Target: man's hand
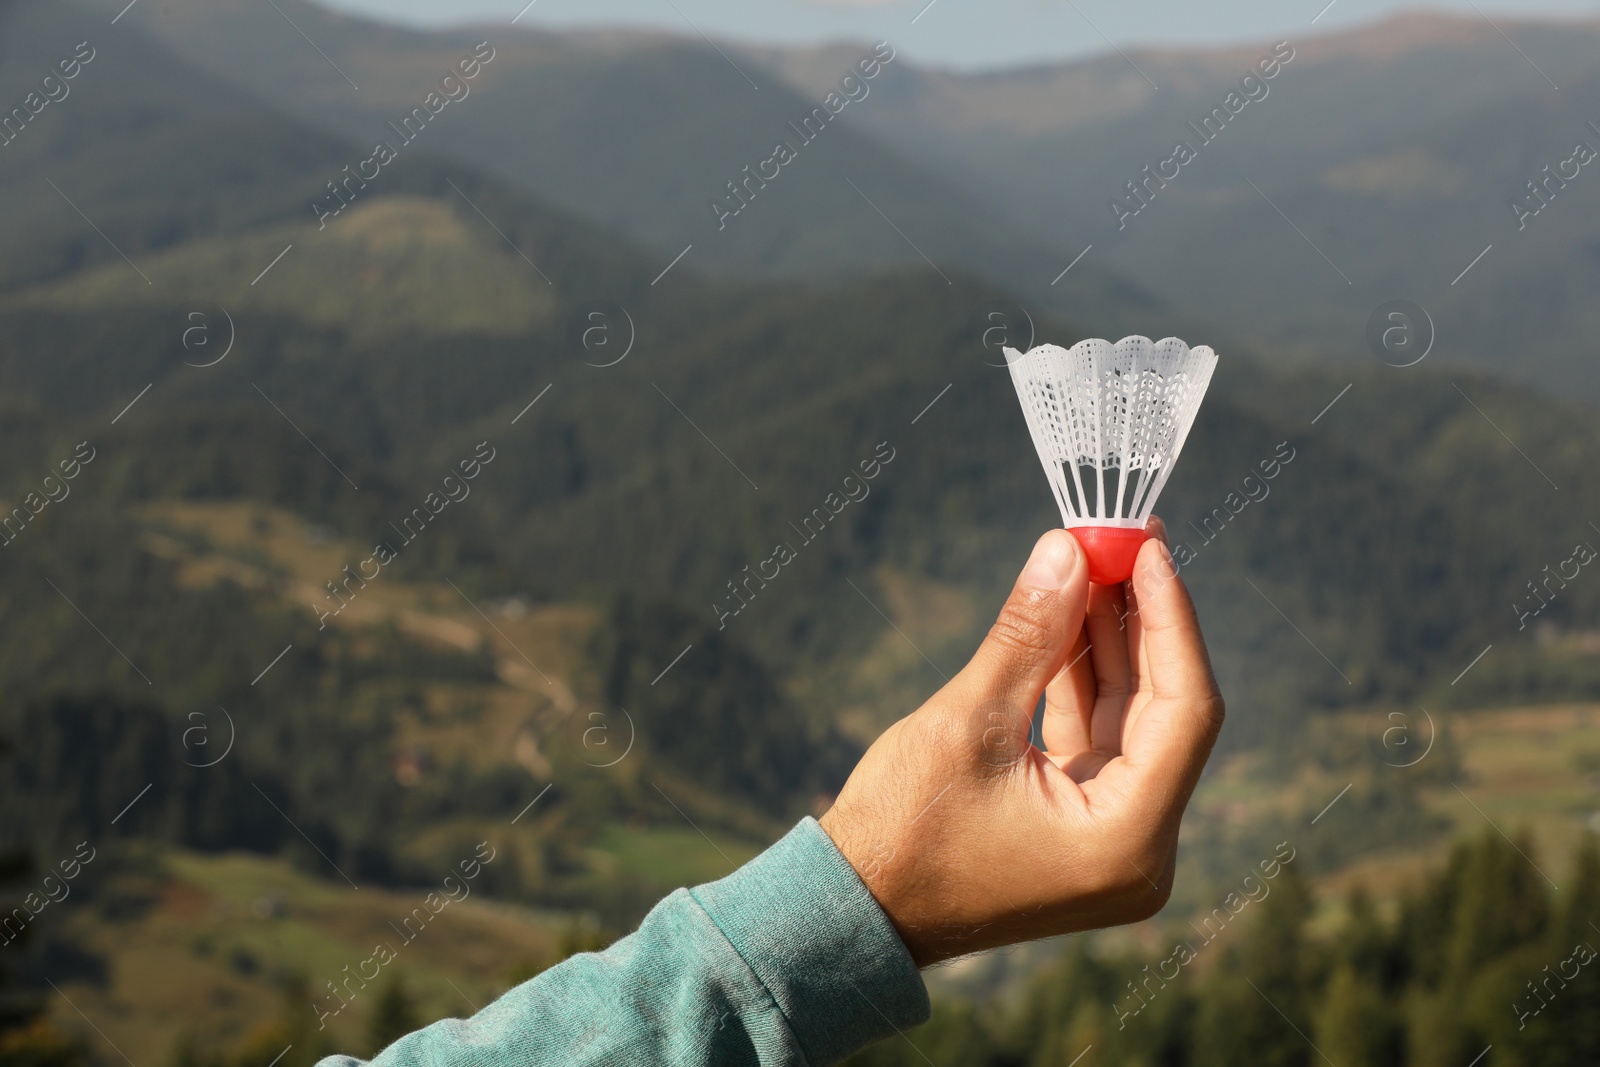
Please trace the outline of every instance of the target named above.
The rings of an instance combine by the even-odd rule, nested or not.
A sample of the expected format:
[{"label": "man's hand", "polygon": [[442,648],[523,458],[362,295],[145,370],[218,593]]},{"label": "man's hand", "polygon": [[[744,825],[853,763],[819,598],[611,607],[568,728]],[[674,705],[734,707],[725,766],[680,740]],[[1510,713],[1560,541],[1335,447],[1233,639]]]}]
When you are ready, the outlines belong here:
[{"label": "man's hand", "polygon": [[[1054,529],[1040,539],[993,628],[968,665],[917,711],[891,726],[865,754],[821,824],[882,905],[919,967],[990,947],[1149,918],[1170,896],[1180,819],[1223,721],[1223,707],[1190,599],[1167,550],[1163,525],[1151,519],[1151,538],[1141,549],[1130,587],[1090,586],[1082,550],[1069,532]],[[1030,743],[1032,713],[1044,697],[1043,752]]]}]

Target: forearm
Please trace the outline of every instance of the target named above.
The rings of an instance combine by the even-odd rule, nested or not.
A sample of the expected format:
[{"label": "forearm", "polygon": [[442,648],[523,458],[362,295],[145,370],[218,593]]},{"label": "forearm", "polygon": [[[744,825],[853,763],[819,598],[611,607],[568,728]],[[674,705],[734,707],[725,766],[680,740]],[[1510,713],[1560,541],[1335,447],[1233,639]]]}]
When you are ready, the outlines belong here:
[{"label": "forearm", "polygon": [[[928,998],[915,965],[867,889],[816,822],[806,818],[777,844],[726,879],[671,894],[651,911],[637,931],[602,953],[579,955],[511,990],[471,1019],[443,1021],[395,1042],[375,1059],[372,1066],[550,1064],[778,1065],[835,1063],[858,1047],[928,1018]],[[320,1067],[349,1067],[359,1061],[333,1056]]]}]

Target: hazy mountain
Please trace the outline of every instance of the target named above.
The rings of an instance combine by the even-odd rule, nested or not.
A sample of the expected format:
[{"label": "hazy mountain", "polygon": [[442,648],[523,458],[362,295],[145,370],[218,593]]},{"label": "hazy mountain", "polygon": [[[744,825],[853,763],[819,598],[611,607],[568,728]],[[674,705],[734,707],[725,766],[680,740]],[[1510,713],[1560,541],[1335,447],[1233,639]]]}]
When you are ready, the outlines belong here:
[{"label": "hazy mountain", "polygon": [[[1046,220],[1110,267],[1182,306],[1267,335],[1282,355],[1367,360],[1366,319],[1377,305],[1395,297],[1417,300],[1431,312],[1440,335],[1434,360],[1460,360],[1550,390],[1600,396],[1600,376],[1580,353],[1595,327],[1599,234],[1589,173],[1551,187],[1551,206],[1519,231],[1509,200],[1533,201],[1525,183],[1573,156],[1574,141],[1600,148],[1600,134],[1589,124],[1600,115],[1600,22],[1487,21],[1412,14],[1353,31],[1294,39],[1293,56],[1218,133],[1194,129],[1271,49],[1139,50],[1069,64],[964,76],[903,66],[885,76],[879,108],[861,111],[863,124],[884,141],[922,157],[1020,222]],[[816,89],[847,47],[806,51],[760,50],[760,57],[798,86]],[[1179,139],[1196,149],[1196,159],[1146,186],[1148,207],[1129,196],[1127,185],[1171,156]],[[1491,242],[1496,248],[1456,285],[1450,284]]]},{"label": "hazy mountain", "polygon": [[[19,101],[52,66],[40,56],[70,55],[75,42],[87,40],[97,53],[72,82],[70,96],[37,115],[22,134],[0,149],[0,186],[13,208],[0,223],[0,232],[16,254],[6,259],[0,281],[11,286],[95,263],[141,265],[139,255],[197,237],[228,235],[272,224],[312,225],[318,233],[339,221],[332,180],[349,181],[340,195],[349,200],[412,192],[453,197],[470,212],[475,234],[517,257],[556,290],[600,289],[612,296],[653,279],[660,267],[632,253],[617,259],[626,243],[545,203],[519,197],[512,217],[498,212],[497,188],[473,168],[448,165],[437,152],[390,133],[397,155],[370,184],[351,175],[374,155],[368,142],[322,132],[287,115],[273,103],[220,81],[124,19],[109,33],[96,11],[73,4],[21,3],[0,11],[0,45],[25,58],[0,66],[0,89]],[[265,260],[246,273],[238,287],[245,290]],[[313,204],[330,214],[321,222]]]},{"label": "hazy mountain", "polygon": [[[1198,127],[1275,48],[1141,49],[1077,62],[969,75],[920,68],[897,56],[813,144],[721,228],[709,202],[760,160],[872,47],[863,43],[803,49],[758,48],[639,33],[538,33],[494,26],[428,33],[369,24],[304,3],[270,8],[176,0],[140,13],[141,25],[217,75],[326,130],[371,140],[417,104],[448,67],[484,39],[497,51],[473,92],[428,132],[428,145],[643,243],[666,265],[692,244],[683,262],[712,270],[829,276],[895,263],[952,265],[990,278],[1036,309],[1064,311],[1098,333],[1180,331],[1228,342],[1257,337],[1280,358],[1369,359],[1364,327],[1376,306],[1395,297],[1416,300],[1431,312],[1440,337],[1434,360],[1459,360],[1540,386],[1600,396],[1600,379],[1575,355],[1592,325],[1596,233],[1579,178],[1549,210],[1570,220],[1518,229],[1508,203],[1543,166],[1569,158],[1596,101],[1598,24],[1405,16],[1353,31],[1308,35],[1277,47],[1284,59],[1219,132],[1197,137]],[[1127,184],[1170,157],[1181,138],[1197,153],[1171,180],[1148,180],[1149,204],[1132,216]],[[1490,243],[1498,246],[1455,287],[1449,284]],[[1056,287],[1048,284],[1086,248],[1090,251]]]},{"label": "hazy mountain", "polygon": [[[0,98],[29,116],[28,93],[43,101],[42,80],[55,73],[59,101],[47,103],[20,128],[15,119],[0,153],[0,190],[11,209],[0,215],[0,240],[8,252],[0,264],[0,284],[11,285],[101,262],[119,264],[136,282],[141,281],[127,259],[138,263],[141,253],[199,235],[237,232],[286,215],[322,184],[317,175],[342,165],[343,142],[316,133],[253,100],[248,94],[204,75],[139,32],[72,4],[8,3],[0,14]],[[63,83],[56,64],[73,56],[81,41],[90,59]]]},{"label": "hazy mountain", "polygon": [[[450,105],[415,143],[428,151],[448,154],[510,185],[637,241],[655,253],[658,272],[692,244],[682,264],[714,272],[830,276],[904,263],[934,272],[947,263],[983,274],[1036,305],[1071,312],[1107,334],[1146,328],[1161,307],[1147,292],[1088,263],[1051,286],[1079,250],[1050,229],[1010,220],[988,194],[961,189],[921,162],[861,132],[859,115],[880,103],[872,89],[905,59],[896,56],[836,118],[801,129],[827,94],[797,92],[756,60],[728,58],[703,42],[648,35],[556,35],[503,26],[423,32],[355,20],[302,0],[278,5],[173,0],[130,13],[127,20],[210,73],[317,127],[364,144],[395,136],[399,124],[480,41],[494,52],[461,101]],[[738,179],[749,204],[726,218],[710,204],[739,205],[728,184]],[[836,84],[874,49],[862,43],[833,78]],[[789,163],[765,166],[781,140],[796,153]]]},{"label": "hazy mountain", "polygon": [[[379,197],[357,203],[319,239],[319,228],[312,222],[295,222],[245,234],[207,238],[142,256],[141,269],[148,283],[119,262],[92,269],[63,282],[28,291],[13,307],[85,311],[122,307],[171,308],[187,302],[225,304],[233,314],[287,316],[366,341],[386,340],[416,332],[517,336],[563,315],[556,290],[487,227],[473,225],[442,200],[409,195]],[[272,283],[243,285],[243,280],[271,266]],[[297,245],[305,251],[274,263],[276,257]]]},{"label": "hazy mountain", "polygon": [[[1107,165],[1110,161],[1077,160],[1058,153],[1070,143],[1050,139],[1121,122],[1130,141],[1147,110],[1199,120],[1207,108],[1190,115],[1182,106],[1216,102],[1273,47],[1270,41],[1255,45],[1205,49],[1135,48],[1079,61],[981,73],[955,73],[905,64],[886,76],[883,106],[861,116],[863,124],[887,141],[915,148],[919,156],[943,156],[950,165],[1041,199],[1051,175],[1023,174],[1016,166],[975,165],[986,149],[1026,150],[1040,158],[1055,150],[1058,166]],[[1329,121],[1280,148],[1277,171],[1265,175],[1309,174],[1380,142],[1465,114],[1513,94],[1548,88],[1538,70],[1559,81],[1594,70],[1600,22],[1501,21],[1498,25],[1539,61],[1533,67],[1484,20],[1420,13],[1394,17],[1366,27],[1332,33],[1313,31],[1290,41],[1296,55],[1284,68],[1284,80],[1270,79],[1274,91],[1291,83],[1288,74],[1315,82],[1316,109]],[[831,71],[849,59],[854,45],[838,44],[820,48],[744,48],[804,92],[824,91]],[[1076,190],[1057,182],[1053,208],[1072,207]],[[1196,171],[1196,184],[1225,184],[1220,173]],[[1288,117],[1278,116],[1274,129],[1282,130]],[[1151,151],[1166,147],[1158,136]]]},{"label": "hazy mountain", "polygon": [[[1334,746],[1306,722],[1327,710],[1455,709],[1600,695],[1594,647],[1600,583],[1584,577],[1600,537],[1594,410],[1568,400],[1582,348],[1540,348],[1546,393],[1442,367],[1340,366],[1343,306],[1316,290],[1320,258],[1297,265],[1225,179],[1201,179],[1214,149],[1133,221],[1162,264],[1139,272],[1199,301],[1195,313],[1156,308],[1089,257],[1059,287],[1062,316],[1037,299],[1068,254],[1036,276],[1055,236],[1009,193],[967,186],[958,151],[881,136],[855,117],[922,106],[1023,160],[1025,139],[1116,138],[1119,123],[1162,125],[1118,64],[1094,63],[981,85],[926,72],[922,105],[896,65],[754,202],[669,271],[681,217],[757,134],[820,91],[784,89],[854,52],[733,57],[763,88],[751,91],[712,49],[641,35],[416,34],[333,17],[310,7],[145,0],[127,12],[35,2],[0,8],[0,90],[21,103],[60,58],[91,47],[65,96],[39,109],[0,151],[0,538],[0,794],[10,840],[131,845],[139,882],[110,846],[74,916],[101,915],[116,935],[86,940],[114,975],[146,950],[128,921],[151,901],[196,901],[158,866],[165,849],[271,853],[314,873],[322,889],[426,884],[485,839],[504,851],[479,886],[487,897],[597,914],[621,931],[671,887],[717,877],[835,789],[864,741],[933,692],[970,655],[1037,533],[1058,521],[1008,381],[984,335],[1000,312],[1014,343],[1198,322],[1226,344],[1217,379],[1162,502],[1231,709],[1224,747],[1260,746],[1186,830],[1188,868],[1232,881],[1241,852],[1312,816],[1347,781],[1312,866],[1418,843],[1436,827],[1432,796],[1343,776],[1372,762],[1355,733]],[[1467,205],[1563,131],[1568,115],[1539,97],[1463,88],[1463,107],[1416,108],[1427,144],[1347,144],[1293,127],[1293,77],[1289,66],[1244,119],[1286,112],[1260,185],[1350,272],[1384,269],[1397,285],[1469,241]],[[1441,348],[1572,326],[1586,298],[1585,173],[1471,273],[1440,316]],[[318,933],[302,925],[277,956],[243,956],[185,919],[177,955],[260,976],[234,1003],[257,1002]],[[414,139],[390,127],[491,35],[469,97],[443,105]],[[404,547],[329,623],[324,590],[382,541]],[[1238,56],[1164,66],[1137,55],[1147,73],[1202,100]],[[1339,244],[1351,204],[1436,249]],[[174,1037],[171,1010],[109,1000],[102,986],[84,1011]],[[245,892],[232,874],[224,898],[325,915],[305,886]],[[631,758],[601,767],[589,739],[626,710]],[[195,715],[213,726],[234,729],[221,767],[194,761]],[[1049,95],[1099,80],[1121,87],[1053,121]],[[39,979],[74,981],[65,939],[33,957]],[[443,479],[492,453],[465,495]],[[52,472],[93,449],[67,494]],[[234,916],[261,937],[262,911],[205,906]],[[1252,333],[1298,336],[1302,361]],[[1424,772],[1440,786],[1460,769],[1444,755]],[[1593,85],[1553,65],[1567,94]],[[149,911],[168,940],[174,911]]]},{"label": "hazy mountain", "polygon": [[[104,183],[171,173],[164,229],[106,188],[75,201],[140,267],[137,273],[98,237],[81,245],[82,270],[29,269],[40,282],[8,297],[4,363],[21,451],[46,412],[93,418],[155,382],[145,408],[190,427],[183,440],[246,439],[277,419],[257,394],[273,397],[367,493],[349,498],[326,469],[287,481],[272,452],[230,459],[226,475],[158,438],[141,443],[128,485],[135,494],[259,494],[346,527],[353,534],[408,498],[399,488],[514,417],[548,384],[555,391],[523,429],[540,461],[482,510],[468,559],[545,596],[603,595],[621,584],[690,606],[713,624],[727,584],[885,439],[912,459],[800,566],[812,574],[793,593],[755,605],[740,637],[774,663],[829,665],[844,672],[812,695],[862,707],[925,687],[924,664],[863,688],[846,676],[877,613],[841,616],[842,574],[906,574],[947,586],[971,611],[928,638],[936,655],[966,648],[1030,536],[1052,520],[1006,381],[978,340],[986,313],[1010,304],[1005,294],[950,267],[944,278],[925,267],[845,283],[708,282],[684,268],[656,284],[657,260],[495,181],[410,146],[339,213],[320,221],[309,205],[362,149],[274,116],[261,98],[227,90],[131,28],[105,45],[104,88],[55,104],[22,160],[84,180],[82,125],[104,129],[91,149]],[[1370,405],[1362,435],[1315,446],[1274,499],[1196,563],[1196,582],[1211,609],[1231,619],[1217,650],[1257,732],[1272,701],[1333,702],[1426,685],[1434,664],[1469,653],[1491,604],[1514,599],[1543,546],[1512,537],[1509,514],[1534,515],[1559,541],[1581,532],[1587,416],[1574,411],[1539,418],[1521,394],[1469,387],[1493,425],[1449,383],[1421,371],[1368,373],[1316,434]],[[1307,434],[1312,418],[1351,378],[1274,370],[1273,349],[1232,351],[1166,509],[1211,544],[1202,524],[1250,467]],[[621,302],[638,349],[614,369],[585,365],[570,336],[574,310],[595,295]],[[332,56],[379,54],[469,55],[473,38],[382,32],[330,15],[322,48]],[[191,303],[231,307],[242,339],[240,356],[209,375],[196,375],[178,344]],[[1276,602],[1334,656],[1368,661],[1353,677],[1288,669],[1309,651],[1241,579],[1265,577]],[[171,163],[215,147],[215,125],[230,120],[268,131],[300,156],[230,147],[211,168],[189,174]],[[380,76],[355,91],[312,49],[314,61],[289,68],[326,93],[412,99]],[[30,225],[41,248],[84,238],[82,216],[39,209]],[[52,8],[15,24],[44,42],[86,33]],[[198,45],[228,21],[226,11],[169,5],[151,11],[195,20]],[[487,80],[520,55],[514,48],[486,63],[475,92],[514,110],[513,92]],[[1429,590],[1427,612],[1386,615],[1393,589]],[[54,192],[21,172],[8,180],[28,203],[50,204]],[[1558,498],[1499,434],[1503,429],[1565,488]],[[1040,316],[1038,335],[1070,343],[1086,327]],[[440,132],[480,102],[475,94],[435,117]],[[638,41],[587,41],[591,53],[631,54]],[[234,36],[254,47],[268,40],[269,21]],[[1484,505],[1491,491],[1519,504],[1492,515]],[[45,364],[31,354],[45,336],[61,355]],[[133,151],[140,136],[167,146],[168,156]],[[1280,673],[1247,668],[1268,647]],[[1392,460],[1399,453],[1428,458],[1416,471]]]}]

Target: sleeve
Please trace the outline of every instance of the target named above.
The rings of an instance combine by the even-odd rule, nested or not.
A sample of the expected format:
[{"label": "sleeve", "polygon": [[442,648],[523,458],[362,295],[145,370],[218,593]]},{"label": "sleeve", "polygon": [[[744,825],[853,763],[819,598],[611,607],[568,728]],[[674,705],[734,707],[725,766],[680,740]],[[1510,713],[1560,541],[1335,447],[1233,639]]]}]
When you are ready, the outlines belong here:
[{"label": "sleeve", "polygon": [[[678,889],[653,908],[636,931],[603,952],[575,956],[511,990],[470,1019],[441,1021],[395,1042],[372,1060],[372,1067],[507,1067],[613,1065],[831,1065],[873,1041],[927,1021],[931,1007],[921,975],[893,927],[860,878],[815,819],[805,818],[776,844],[724,879],[690,889]],[[358,1067],[362,1060],[333,1055],[317,1067]]]}]

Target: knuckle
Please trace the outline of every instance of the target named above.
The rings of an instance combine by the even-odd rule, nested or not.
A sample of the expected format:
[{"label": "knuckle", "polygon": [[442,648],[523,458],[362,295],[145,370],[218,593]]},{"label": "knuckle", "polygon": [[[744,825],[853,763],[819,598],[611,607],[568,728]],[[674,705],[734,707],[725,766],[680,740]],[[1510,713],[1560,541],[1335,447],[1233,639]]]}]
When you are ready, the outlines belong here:
[{"label": "knuckle", "polygon": [[1052,629],[1047,604],[1053,598],[1039,597],[1025,601],[1014,599],[1006,603],[990,630],[990,640],[1002,649],[1028,657],[1035,658],[1047,654],[1051,647]]},{"label": "knuckle", "polygon": [[1141,921],[1155,915],[1163,909],[1171,898],[1175,876],[1175,841],[1168,841],[1163,833],[1157,832],[1152,834],[1137,834],[1122,856],[1126,861],[1116,875],[1115,894],[1132,921]]},{"label": "knuckle", "polygon": [[1130,902],[1130,912],[1135,922],[1152,918],[1164,908],[1171,898],[1172,888],[1169,880],[1163,879],[1154,886],[1141,880],[1141,889]]},{"label": "knuckle", "polygon": [[1126,702],[1135,692],[1131,679],[1110,679],[1103,681],[1097,680],[1096,694],[1099,700],[1104,701],[1107,706],[1117,706]]},{"label": "knuckle", "polygon": [[1142,872],[1148,869],[1137,857],[1124,854],[1115,857],[1092,881],[1089,891],[1092,896],[1110,902],[1117,911],[1125,912],[1134,908],[1144,895],[1151,891],[1151,883]]}]

